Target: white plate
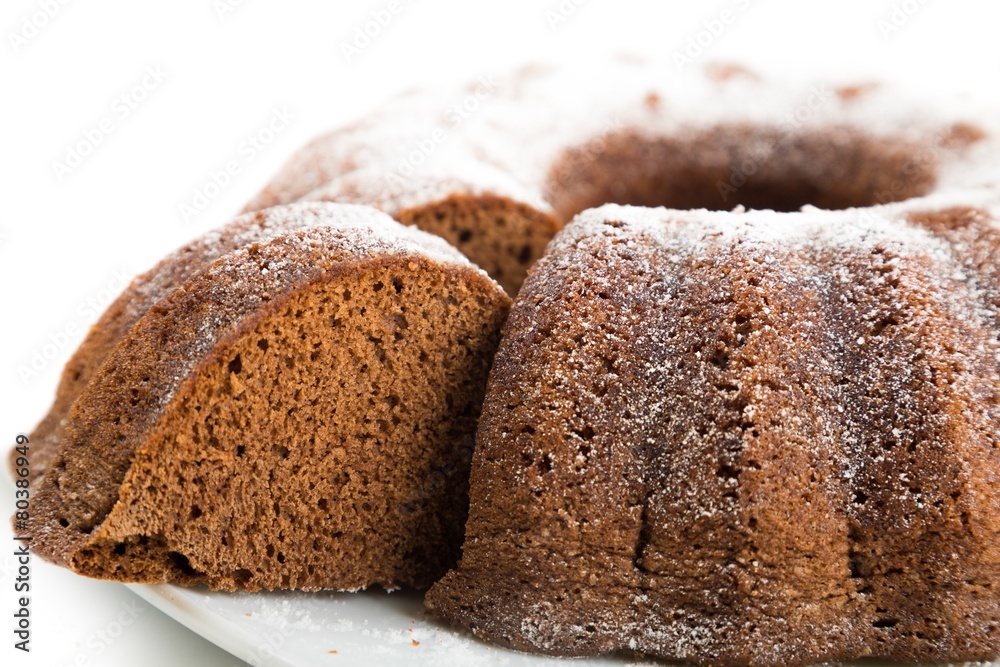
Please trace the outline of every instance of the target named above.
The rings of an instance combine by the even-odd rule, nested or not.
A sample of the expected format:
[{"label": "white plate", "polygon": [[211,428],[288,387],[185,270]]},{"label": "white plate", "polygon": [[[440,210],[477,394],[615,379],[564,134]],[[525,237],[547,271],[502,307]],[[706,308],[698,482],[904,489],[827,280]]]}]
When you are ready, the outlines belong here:
[{"label": "white plate", "polygon": [[[129,585],[130,589],[171,617],[254,667],[342,667],[360,665],[367,667],[477,667],[481,666],[544,667],[575,665],[582,667],[662,667],[668,663],[617,656],[571,660],[524,654],[495,647],[441,624],[423,611],[422,594],[410,591],[388,594],[380,590],[352,593],[279,591],[263,593],[220,593],[201,588],[186,589],[170,585]],[[864,667],[887,665],[906,667],[898,663],[864,661]]]},{"label": "white plate", "polygon": [[442,624],[423,612],[422,594],[412,591],[389,593],[373,590],[357,593],[278,591],[262,593],[222,593],[200,588],[187,589],[171,585],[128,585],[132,591],[168,615],[254,667],[342,667],[360,665],[367,667],[476,667],[483,666],[536,667],[578,665],[582,667],[661,667],[665,663],[614,656],[570,661],[520,653],[492,646]]}]

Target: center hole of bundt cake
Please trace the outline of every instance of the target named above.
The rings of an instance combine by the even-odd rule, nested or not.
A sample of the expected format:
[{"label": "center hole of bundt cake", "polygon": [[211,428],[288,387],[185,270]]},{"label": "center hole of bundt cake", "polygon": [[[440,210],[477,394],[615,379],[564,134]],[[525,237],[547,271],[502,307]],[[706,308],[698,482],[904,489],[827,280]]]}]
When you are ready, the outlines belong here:
[{"label": "center hole of bundt cake", "polygon": [[688,209],[730,210],[741,205],[748,208],[796,211],[806,204],[828,209],[845,209],[903,200],[928,193],[937,179],[938,155],[922,144],[900,138],[875,137],[851,127],[831,127],[816,132],[798,132],[782,127],[756,127],[735,125],[650,138],[635,130],[603,136],[565,152],[549,174],[550,198],[559,214],[567,218],[585,209],[608,203]]}]

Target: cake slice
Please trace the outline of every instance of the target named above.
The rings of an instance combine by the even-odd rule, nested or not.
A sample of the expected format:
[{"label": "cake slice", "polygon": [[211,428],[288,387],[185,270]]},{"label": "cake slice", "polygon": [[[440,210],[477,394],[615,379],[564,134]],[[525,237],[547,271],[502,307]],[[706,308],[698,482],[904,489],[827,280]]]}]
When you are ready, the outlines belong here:
[{"label": "cake slice", "polygon": [[62,419],[55,453],[36,493],[28,530],[35,552],[85,575],[131,582],[203,583],[215,589],[356,589],[377,583],[387,588],[428,585],[458,558],[467,506],[467,474],[485,381],[509,300],[497,284],[441,239],[397,223],[372,209],[327,202],[277,207],[244,217],[191,247],[218,245],[214,251],[179,253],[153,273],[161,298],[135,298],[144,311],[117,341],[102,341],[92,349],[106,351]]}]

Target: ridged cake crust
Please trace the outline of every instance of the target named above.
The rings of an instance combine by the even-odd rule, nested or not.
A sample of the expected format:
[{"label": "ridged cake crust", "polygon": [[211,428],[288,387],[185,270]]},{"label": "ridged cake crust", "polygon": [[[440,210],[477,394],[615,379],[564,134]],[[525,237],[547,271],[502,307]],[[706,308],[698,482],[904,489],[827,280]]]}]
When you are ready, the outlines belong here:
[{"label": "ridged cake crust", "polygon": [[467,504],[467,472],[485,379],[509,300],[498,285],[439,238],[400,225],[374,209],[315,202],[275,208],[244,218],[190,247],[217,245],[217,251],[181,251],[131,290],[138,294],[162,292],[119,340],[92,345],[110,349],[61,421],[59,447],[36,492],[29,529],[34,552],[88,575],[125,581],[199,583],[222,589],[299,588],[357,589],[372,584],[426,586],[456,560]]},{"label": "ridged cake crust", "polygon": [[558,655],[585,655],[626,649],[704,665],[798,665],[868,656],[913,661],[985,660],[1000,657],[1000,340],[999,208],[995,194],[969,194],[866,209],[779,214],[769,211],[719,213],[607,206],[585,212],[557,236],[524,285],[511,312],[491,375],[472,466],[470,514],[461,564],[428,592],[431,612],[501,645]]}]

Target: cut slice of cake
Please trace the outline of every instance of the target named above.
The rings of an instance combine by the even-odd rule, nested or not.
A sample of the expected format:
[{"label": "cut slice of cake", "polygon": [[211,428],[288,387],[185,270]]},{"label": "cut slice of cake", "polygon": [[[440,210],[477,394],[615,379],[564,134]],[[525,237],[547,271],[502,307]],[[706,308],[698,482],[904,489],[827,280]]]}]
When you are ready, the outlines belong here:
[{"label": "cut slice of cake", "polygon": [[145,310],[117,341],[104,341],[94,349],[108,349],[62,418],[56,450],[38,489],[28,530],[36,552],[85,575],[131,582],[204,583],[215,589],[328,588],[427,586],[458,559],[467,505],[467,474],[485,381],[509,300],[498,284],[441,239],[397,223],[371,208],[317,202],[280,207],[243,217],[200,244],[219,244],[220,251],[201,253],[188,270],[177,269],[190,253],[181,253],[160,268],[161,298],[135,301]]}]

